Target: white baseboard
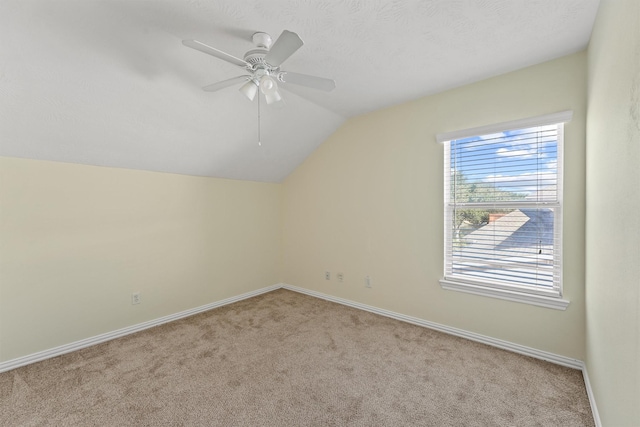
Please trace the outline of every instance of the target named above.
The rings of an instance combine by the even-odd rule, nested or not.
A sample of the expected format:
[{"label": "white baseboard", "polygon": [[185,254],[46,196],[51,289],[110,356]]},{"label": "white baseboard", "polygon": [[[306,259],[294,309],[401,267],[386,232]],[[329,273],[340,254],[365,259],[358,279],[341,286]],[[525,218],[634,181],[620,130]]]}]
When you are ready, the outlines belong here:
[{"label": "white baseboard", "polygon": [[596,427],[602,427],[602,425],[597,408],[594,394],[592,390],[586,366],[583,362],[582,372],[585,385],[590,404],[592,411],[592,413]]},{"label": "white baseboard", "polygon": [[219,307],[246,299],[281,288],[282,284],[276,284],[219,301],[152,320],[74,342],[0,363],[0,373],[26,365],[51,358],[104,342],[176,320],[190,316]]}]

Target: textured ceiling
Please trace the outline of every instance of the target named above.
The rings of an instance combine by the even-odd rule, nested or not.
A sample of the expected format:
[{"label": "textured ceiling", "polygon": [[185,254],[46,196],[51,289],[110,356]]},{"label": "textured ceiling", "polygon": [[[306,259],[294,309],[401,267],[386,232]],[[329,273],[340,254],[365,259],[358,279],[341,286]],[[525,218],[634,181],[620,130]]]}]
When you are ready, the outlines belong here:
[{"label": "textured ceiling", "polygon": [[[587,47],[599,0],[173,0],[169,1],[97,0],[0,0],[0,155],[207,176],[275,182],[280,182],[348,117],[424,96],[569,54]],[[262,106],[262,147],[257,146],[257,104],[249,102],[233,87],[214,93],[201,91],[202,86],[242,74],[242,69],[182,45],[181,39],[196,39],[239,57],[252,47],[251,36],[254,31],[267,31],[275,40],[284,28],[298,33],[306,44],[282,65],[282,69],[336,79],[337,89],[330,94],[297,87],[283,93],[287,105],[276,108]]]}]

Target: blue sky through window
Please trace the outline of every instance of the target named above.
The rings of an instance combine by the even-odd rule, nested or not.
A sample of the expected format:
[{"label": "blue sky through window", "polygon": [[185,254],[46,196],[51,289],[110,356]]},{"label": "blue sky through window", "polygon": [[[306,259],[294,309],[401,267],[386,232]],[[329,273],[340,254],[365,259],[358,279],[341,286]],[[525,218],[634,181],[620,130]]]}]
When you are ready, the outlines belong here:
[{"label": "blue sky through window", "polygon": [[468,182],[509,192],[524,194],[527,199],[555,199],[555,186],[557,174],[557,124],[502,132],[460,139],[451,142],[451,169],[463,174]]}]

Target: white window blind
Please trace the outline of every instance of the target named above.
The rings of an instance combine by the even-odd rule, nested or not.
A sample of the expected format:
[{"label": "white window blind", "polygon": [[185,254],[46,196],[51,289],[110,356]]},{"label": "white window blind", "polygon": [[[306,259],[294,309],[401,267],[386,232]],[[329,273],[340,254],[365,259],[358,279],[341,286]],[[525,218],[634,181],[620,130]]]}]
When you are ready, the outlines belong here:
[{"label": "white window blind", "polygon": [[543,123],[522,121],[535,126],[503,128],[499,131],[460,137],[445,141],[445,280],[455,282],[553,297],[561,297],[562,223],[562,161],[563,123],[556,117],[548,116]]}]

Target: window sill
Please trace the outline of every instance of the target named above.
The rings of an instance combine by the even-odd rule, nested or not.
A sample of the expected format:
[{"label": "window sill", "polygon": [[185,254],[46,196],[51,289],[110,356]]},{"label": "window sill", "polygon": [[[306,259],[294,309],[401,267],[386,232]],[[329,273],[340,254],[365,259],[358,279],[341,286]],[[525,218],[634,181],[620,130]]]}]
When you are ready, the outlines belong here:
[{"label": "window sill", "polygon": [[489,297],[529,304],[559,310],[565,310],[570,303],[570,301],[560,298],[531,294],[524,293],[515,291],[502,289],[485,287],[466,283],[441,279],[440,282],[442,288],[446,290],[451,290],[469,293]]}]

